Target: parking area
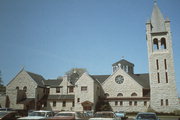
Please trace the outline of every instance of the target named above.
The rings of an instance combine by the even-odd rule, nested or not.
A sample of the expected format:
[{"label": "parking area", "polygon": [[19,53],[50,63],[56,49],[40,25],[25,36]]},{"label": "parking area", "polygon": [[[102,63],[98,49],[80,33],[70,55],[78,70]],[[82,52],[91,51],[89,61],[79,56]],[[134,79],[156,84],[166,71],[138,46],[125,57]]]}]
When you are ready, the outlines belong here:
[{"label": "parking area", "polygon": [[[180,120],[180,116],[159,116],[157,117],[161,120]],[[134,120],[135,116],[128,116],[128,119],[126,120]]]}]

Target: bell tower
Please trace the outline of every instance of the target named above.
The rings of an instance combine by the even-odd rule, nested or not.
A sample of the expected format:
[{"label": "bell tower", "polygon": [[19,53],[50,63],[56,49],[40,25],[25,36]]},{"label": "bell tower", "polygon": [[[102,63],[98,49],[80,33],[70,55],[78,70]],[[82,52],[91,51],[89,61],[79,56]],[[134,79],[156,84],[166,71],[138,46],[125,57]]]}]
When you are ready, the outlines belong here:
[{"label": "bell tower", "polygon": [[171,36],[170,23],[169,19],[164,19],[163,15],[160,10],[155,0],[151,18],[146,24],[146,34],[148,53],[149,71],[150,87],[151,91],[150,98],[150,107],[154,110],[158,112],[164,112],[168,113],[173,112],[179,107],[178,93],[177,95],[175,76],[174,67],[173,53],[172,46],[172,40]]}]

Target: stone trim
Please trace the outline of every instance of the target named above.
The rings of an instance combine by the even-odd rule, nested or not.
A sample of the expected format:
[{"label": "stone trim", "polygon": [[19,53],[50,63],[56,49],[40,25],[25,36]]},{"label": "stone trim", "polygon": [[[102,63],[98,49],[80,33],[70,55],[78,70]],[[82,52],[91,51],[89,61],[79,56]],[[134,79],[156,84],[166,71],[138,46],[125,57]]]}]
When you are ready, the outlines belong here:
[{"label": "stone trim", "polygon": [[104,99],[108,101],[119,100],[150,100],[150,97],[123,97],[119,98],[115,97],[111,97]]}]

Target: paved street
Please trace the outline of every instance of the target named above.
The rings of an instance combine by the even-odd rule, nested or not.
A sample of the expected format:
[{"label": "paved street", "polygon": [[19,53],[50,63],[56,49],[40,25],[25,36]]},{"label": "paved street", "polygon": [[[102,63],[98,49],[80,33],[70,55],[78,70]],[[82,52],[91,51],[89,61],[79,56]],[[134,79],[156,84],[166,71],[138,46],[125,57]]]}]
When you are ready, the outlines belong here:
[{"label": "paved street", "polygon": [[164,117],[166,116],[162,117],[159,117],[160,120],[180,120],[180,115],[179,117],[177,116]]},{"label": "paved street", "polygon": [[[180,116],[158,116],[160,120],[180,120]],[[135,120],[133,118],[136,116],[128,116],[128,120]]]}]

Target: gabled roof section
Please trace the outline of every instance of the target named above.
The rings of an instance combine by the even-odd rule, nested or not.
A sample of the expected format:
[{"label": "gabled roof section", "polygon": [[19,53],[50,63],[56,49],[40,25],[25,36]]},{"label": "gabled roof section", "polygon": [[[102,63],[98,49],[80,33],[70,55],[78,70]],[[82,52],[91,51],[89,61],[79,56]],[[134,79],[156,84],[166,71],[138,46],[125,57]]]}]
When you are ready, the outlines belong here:
[{"label": "gabled roof section", "polygon": [[26,71],[29,75],[38,85],[38,86],[43,87],[44,87],[44,83],[45,79],[40,75],[30,72]]},{"label": "gabled roof section", "polygon": [[150,85],[149,81],[150,83],[149,78],[149,74],[147,73],[143,74],[129,74],[136,82],[140,84],[143,88],[150,89]]},{"label": "gabled roof section", "polygon": [[98,82],[102,84],[102,83],[111,75],[90,75],[92,79],[93,78],[95,80],[100,81]]},{"label": "gabled roof section", "polygon": [[156,2],[154,2],[154,5],[151,18],[152,32],[164,32],[165,30],[165,21],[163,15],[160,10]]},{"label": "gabled roof section", "polygon": [[131,66],[135,67],[134,66],[134,64],[124,59],[123,59],[111,65],[114,66],[115,66],[119,64]]},{"label": "gabled roof section", "polygon": [[43,81],[45,82],[45,86],[56,87],[60,85],[63,80],[64,79],[50,79]]}]

